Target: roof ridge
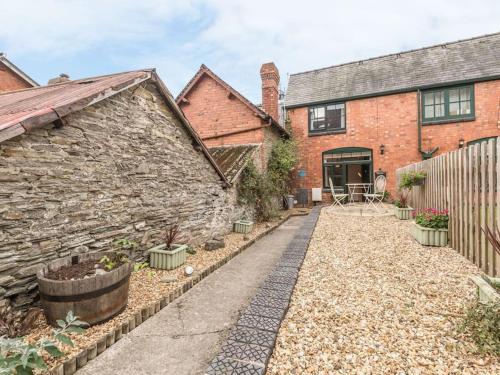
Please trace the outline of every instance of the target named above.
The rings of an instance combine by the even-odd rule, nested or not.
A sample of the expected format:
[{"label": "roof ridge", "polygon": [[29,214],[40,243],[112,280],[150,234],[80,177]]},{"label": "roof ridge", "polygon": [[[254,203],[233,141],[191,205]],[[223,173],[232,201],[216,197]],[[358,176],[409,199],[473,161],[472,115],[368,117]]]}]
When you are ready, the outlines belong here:
[{"label": "roof ridge", "polygon": [[468,38],[455,40],[454,41],[435,44],[428,46],[406,50],[398,52],[381,55],[374,57],[363,59],[351,61],[339,64],[337,64],[321,68],[304,71],[296,73],[290,73],[290,76],[294,76],[304,74],[316,72],[333,68],[354,64],[358,64],[363,62],[385,58],[387,57],[400,55],[439,47],[443,47],[454,44],[472,41],[477,39],[486,38],[498,35],[500,35],[500,32],[496,32]]}]

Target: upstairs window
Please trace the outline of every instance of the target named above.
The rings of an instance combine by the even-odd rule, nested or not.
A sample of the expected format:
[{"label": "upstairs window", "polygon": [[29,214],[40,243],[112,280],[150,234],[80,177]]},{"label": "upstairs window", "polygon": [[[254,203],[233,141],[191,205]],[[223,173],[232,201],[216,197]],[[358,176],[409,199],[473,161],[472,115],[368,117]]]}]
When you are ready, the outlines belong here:
[{"label": "upstairs window", "polygon": [[345,132],[345,103],[333,103],[309,108],[309,133],[313,134],[320,133],[326,133]]},{"label": "upstairs window", "polygon": [[449,122],[455,120],[474,118],[474,94],[472,85],[465,86],[439,89],[435,89],[423,91],[421,97],[422,119],[422,123]]}]

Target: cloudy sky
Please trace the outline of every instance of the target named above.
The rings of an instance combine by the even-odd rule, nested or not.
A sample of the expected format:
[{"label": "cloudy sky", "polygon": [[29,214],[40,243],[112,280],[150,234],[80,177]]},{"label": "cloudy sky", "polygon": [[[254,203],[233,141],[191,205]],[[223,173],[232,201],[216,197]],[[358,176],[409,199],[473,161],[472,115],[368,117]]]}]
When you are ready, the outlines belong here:
[{"label": "cloudy sky", "polygon": [[178,93],[203,62],[252,101],[260,102],[260,64],[273,60],[280,70],[284,89],[288,74],[341,63],[500,31],[500,0],[422,0],[414,1],[390,0],[343,1],[331,0],[285,1],[259,0],[46,0],[0,0],[0,51],[6,53],[8,58],[41,84],[63,72],[77,78],[155,66],[160,75],[174,94]]}]

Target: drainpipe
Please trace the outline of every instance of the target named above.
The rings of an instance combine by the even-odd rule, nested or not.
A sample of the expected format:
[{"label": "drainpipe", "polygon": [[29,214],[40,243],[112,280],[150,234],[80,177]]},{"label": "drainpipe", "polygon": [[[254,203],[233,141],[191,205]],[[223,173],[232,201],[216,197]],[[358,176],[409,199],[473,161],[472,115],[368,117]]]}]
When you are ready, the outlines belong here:
[{"label": "drainpipe", "polygon": [[423,160],[426,160],[432,158],[433,154],[440,148],[436,146],[433,150],[427,151],[423,151],[422,148],[422,135],[421,112],[421,92],[419,88],[417,91],[417,119],[418,141],[418,151],[419,151],[421,155]]}]

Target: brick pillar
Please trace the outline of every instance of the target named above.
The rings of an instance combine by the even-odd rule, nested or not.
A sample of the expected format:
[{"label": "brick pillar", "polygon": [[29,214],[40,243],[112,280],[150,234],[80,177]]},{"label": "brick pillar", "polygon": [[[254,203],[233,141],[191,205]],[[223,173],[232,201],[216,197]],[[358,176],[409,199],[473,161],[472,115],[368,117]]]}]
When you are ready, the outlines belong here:
[{"label": "brick pillar", "polygon": [[273,62],[269,63],[266,63],[261,66],[260,72],[262,83],[262,106],[264,111],[272,117],[275,121],[279,121],[279,109],[278,105],[279,95],[279,80],[280,82],[279,72],[277,68]]}]

